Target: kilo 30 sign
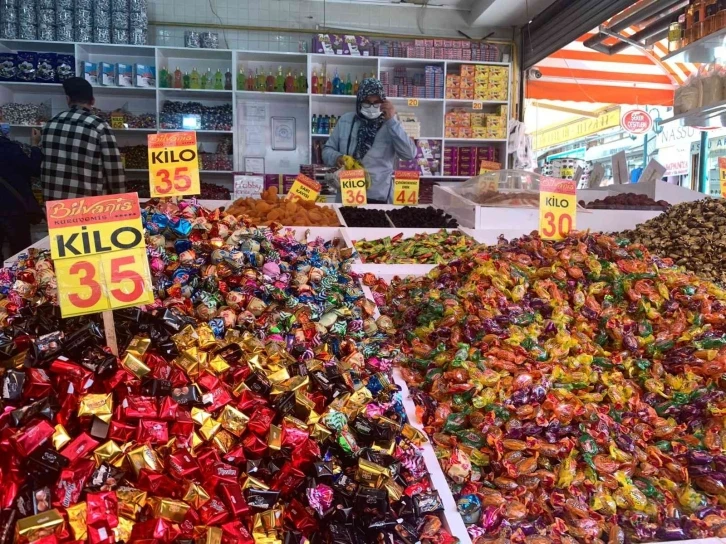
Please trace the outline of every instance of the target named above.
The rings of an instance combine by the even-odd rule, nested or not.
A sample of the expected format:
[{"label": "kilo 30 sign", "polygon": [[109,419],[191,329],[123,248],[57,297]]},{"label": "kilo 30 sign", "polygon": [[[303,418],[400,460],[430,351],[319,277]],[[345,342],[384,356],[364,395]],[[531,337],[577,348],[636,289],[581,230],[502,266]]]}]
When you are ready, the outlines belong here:
[{"label": "kilo 30 sign", "polygon": [[574,181],[554,178],[540,178],[540,203],[539,232],[542,239],[549,240],[560,240],[565,238],[570,231],[576,229],[576,186]]},{"label": "kilo 30 sign", "polygon": [[125,194],[91,197],[46,202],[46,207],[52,255],[57,277],[59,303],[63,317],[67,317],[131,306],[147,304],[153,301],[153,295],[137,193]]}]

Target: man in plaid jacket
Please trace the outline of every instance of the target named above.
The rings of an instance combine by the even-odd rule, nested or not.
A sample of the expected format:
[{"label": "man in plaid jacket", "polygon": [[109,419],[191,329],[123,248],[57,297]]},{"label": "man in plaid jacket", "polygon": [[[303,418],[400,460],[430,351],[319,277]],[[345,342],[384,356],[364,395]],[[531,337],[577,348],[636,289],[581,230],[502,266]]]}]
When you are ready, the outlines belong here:
[{"label": "man in plaid jacket", "polygon": [[45,201],[126,192],[124,170],[119,150],[113,133],[109,125],[91,112],[94,103],[93,88],[84,78],[74,77],[64,81],[63,86],[70,109],[56,116],[44,126],[42,133],[42,147],[45,159],[42,166],[41,178]]}]

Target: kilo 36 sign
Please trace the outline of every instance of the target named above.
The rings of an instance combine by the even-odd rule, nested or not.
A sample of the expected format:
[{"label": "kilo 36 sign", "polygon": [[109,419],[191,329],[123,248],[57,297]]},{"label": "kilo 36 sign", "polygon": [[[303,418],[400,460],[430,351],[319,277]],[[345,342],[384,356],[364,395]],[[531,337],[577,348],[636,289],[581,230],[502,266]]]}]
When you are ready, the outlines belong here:
[{"label": "kilo 36 sign", "polygon": [[149,303],[153,301],[153,296],[137,193],[124,194],[81,198],[47,202],[46,207],[52,256],[54,261],[58,286],[58,297],[62,315],[66,317]]}]

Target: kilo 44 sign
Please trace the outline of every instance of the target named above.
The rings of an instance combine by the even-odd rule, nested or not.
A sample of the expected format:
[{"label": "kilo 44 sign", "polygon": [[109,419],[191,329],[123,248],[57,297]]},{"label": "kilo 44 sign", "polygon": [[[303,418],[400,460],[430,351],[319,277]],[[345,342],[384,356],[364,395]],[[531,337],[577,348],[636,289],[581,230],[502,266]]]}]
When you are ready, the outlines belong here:
[{"label": "kilo 44 sign", "polygon": [[626,131],[632,134],[641,135],[649,132],[652,127],[653,123],[652,119],[649,113],[641,109],[636,109],[625,112],[621,119],[621,127]]}]

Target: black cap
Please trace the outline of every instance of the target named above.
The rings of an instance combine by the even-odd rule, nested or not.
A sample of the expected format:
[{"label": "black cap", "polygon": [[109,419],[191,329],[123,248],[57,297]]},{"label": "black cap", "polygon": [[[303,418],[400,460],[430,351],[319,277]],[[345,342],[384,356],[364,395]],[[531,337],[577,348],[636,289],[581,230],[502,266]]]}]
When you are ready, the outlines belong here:
[{"label": "black cap", "polygon": [[65,93],[73,104],[89,104],[94,100],[93,89],[90,83],[83,78],[79,77],[73,77],[63,81],[63,86]]}]

